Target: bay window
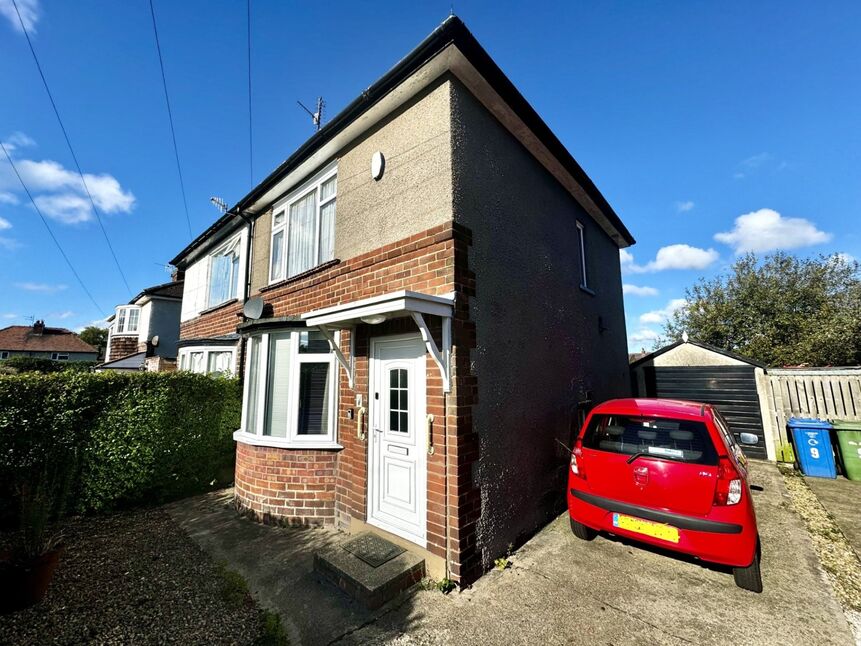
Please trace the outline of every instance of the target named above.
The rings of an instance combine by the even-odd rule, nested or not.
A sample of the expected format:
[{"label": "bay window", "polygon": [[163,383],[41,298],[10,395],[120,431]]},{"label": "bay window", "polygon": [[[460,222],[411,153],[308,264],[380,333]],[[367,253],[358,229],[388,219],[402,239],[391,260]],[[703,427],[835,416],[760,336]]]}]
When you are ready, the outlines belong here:
[{"label": "bay window", "polygon": [[235,371],[235,349],[228,346],[212,346],[208,347],[198,346],[180,348],[178,362],[179,369],[200,374],[218,374],[226,376],[233,376]]},{"label": "bay window", "polygon": [[240,253],[239,247],[241,237],[237,236],[210,255],[210,261],[207,308],[214,307],[222,303],[238,298]]},{"label": "bay window", "polygon": [[117,308],[116,323],[115,334],[129,334],[138,332],[140,311],[138,307],[132,306],[130,307],[121,307]]},{"label": "bay window", "polygon": [[334,258],[335,209],[336,205],[337,181],[336,168],[327,171],[276,206],[273,212],[269,275],[270,283],[298,275]]},{"label": "bay window", "polygon": [[268,445],[288,445],[319,448],[337,447],[335,438],[336,396],[338,377],[334,356],[325,337],[319,331],[302,329],[264,333],[248,338],[242,430],[237,432],[237,439]]}]

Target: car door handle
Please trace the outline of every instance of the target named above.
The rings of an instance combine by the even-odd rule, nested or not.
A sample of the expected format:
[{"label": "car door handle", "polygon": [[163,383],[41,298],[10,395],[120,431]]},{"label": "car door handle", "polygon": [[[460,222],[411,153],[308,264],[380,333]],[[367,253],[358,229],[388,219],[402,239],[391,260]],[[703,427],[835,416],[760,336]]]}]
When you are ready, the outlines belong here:
[{"label": "car door handle", "polygon": [[649,471],[647,467],[637,467],[633,469],[633,474],[635,483],[645,485],[648,481]]}]

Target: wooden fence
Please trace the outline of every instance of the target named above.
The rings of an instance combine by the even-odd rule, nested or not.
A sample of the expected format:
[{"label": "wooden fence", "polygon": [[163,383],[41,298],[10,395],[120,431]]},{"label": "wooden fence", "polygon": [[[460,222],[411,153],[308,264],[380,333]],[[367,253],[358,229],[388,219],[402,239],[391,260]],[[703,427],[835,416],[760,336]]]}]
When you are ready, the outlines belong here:
[{"label": "wooden fence", "polygon": [[762,421],[770,426],[776,444],[781,445],[787,443],[786,423],[790,417],[806,417],[823,419],[861,420],[861,369],[768,369],[766,377],[766,386],[764,395],[770,419]]}]

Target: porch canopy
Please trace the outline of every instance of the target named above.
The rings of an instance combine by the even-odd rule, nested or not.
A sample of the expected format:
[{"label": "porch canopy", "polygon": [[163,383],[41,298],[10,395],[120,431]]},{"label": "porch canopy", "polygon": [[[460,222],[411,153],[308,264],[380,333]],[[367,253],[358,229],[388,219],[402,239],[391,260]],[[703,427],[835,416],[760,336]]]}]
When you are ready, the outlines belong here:
[{"label": "porch canopy", "polygon": [[[378,296],[345,303],[301,314],[307,326],[318,328],[328,341],[339,362],[347,374],[349,386],[353,388],[355,367],[354,334],[350,335],[351,345],[349,362],[336,343],[333,331],[338,329],[352,328],[361,323],[373,325],[395,318],[410,317],[415,321],[427,349],[439,369],[442,379],[444,392],[450,392],[451,323],[454,303],[454,295],[439,296],[406,290],[402,290]],[[425,320],[424,315],[440,316],[442,321],[442,348],[438,347],[430,332]]]}]

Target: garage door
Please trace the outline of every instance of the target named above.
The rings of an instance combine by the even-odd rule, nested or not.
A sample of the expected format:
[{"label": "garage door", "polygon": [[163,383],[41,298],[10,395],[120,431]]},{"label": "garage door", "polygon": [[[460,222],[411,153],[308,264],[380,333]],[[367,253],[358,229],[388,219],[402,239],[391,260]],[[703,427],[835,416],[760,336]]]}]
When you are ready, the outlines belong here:
[{"label": "garage door", "polygon": [[645,367],[646,388],[648,396],[696,401],[715,405],[728,422],[737,440],[742,432],[757,434],[758,442],[755,446],[742,445],[746,454],[752,458],[767,458],[763,428],[753,366],[708,366],[704,367]]}]

